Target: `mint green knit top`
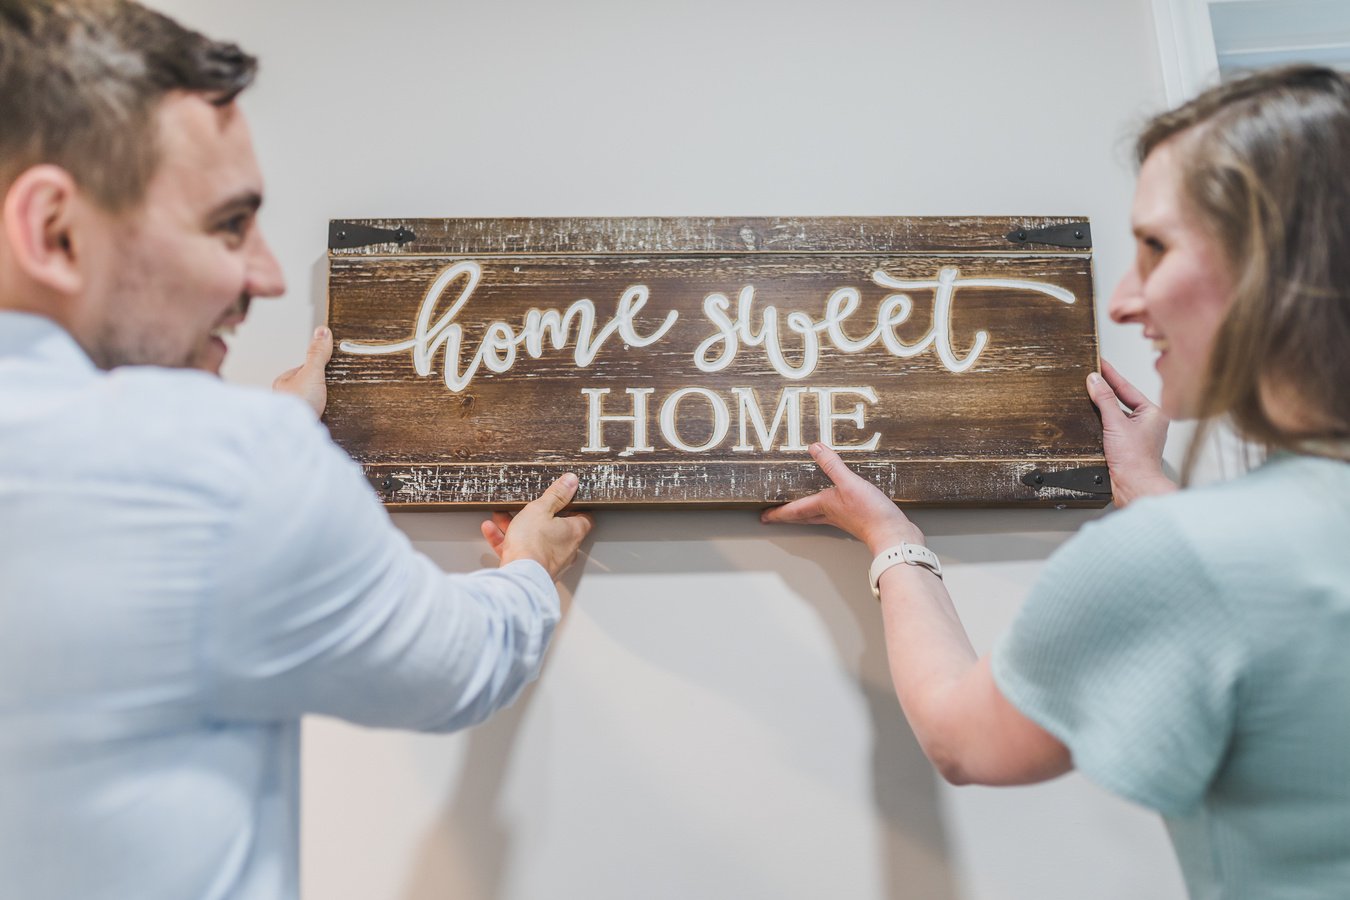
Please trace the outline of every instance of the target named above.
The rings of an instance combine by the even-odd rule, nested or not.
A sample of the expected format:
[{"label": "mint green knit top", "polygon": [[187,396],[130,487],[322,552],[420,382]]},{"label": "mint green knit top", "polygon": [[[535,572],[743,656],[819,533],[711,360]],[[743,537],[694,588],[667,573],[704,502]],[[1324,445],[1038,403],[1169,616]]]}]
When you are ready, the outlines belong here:
[{"label": "mint green knit top", "polygon": [[1051,558],[1010,631],[993,651],[993,674],[1000,689],[1016,707],[1066,744],[1079,771],[1109,790],[1164,814],[1192,898],[1350,898],[1350,463],[1283,454],[1234,482],[1143,500],[1086,527]]}]

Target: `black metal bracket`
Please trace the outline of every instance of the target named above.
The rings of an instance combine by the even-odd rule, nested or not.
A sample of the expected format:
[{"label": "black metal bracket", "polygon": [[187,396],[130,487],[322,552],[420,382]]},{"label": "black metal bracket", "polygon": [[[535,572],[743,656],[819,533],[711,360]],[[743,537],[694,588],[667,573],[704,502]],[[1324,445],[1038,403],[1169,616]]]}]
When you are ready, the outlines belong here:
[{"label": "black metal bracket", "polygon": [[405,485],[404,481],[392,475],[382,474],[367,471],[366,475],[367,479],[371,485],[376,491],[391,494],[396,492]]},{"label": "black metal bracket", "polygon": [[1006,234],[1007,241],[1017,244],[1035,243],[1074,249],[1090,249],[1092,245],[1092,237],[1089,223],[1085,221],[1032,229],[1019,229]]},{"label": "black metal bracket", "polygon": [[329,249],[347,249],[358,248],[381,243],[395,243],[402,245],[415,240],[416,236],[412,231],[402,226],[395,229],[386,229],[347,221],[331,220],[329,228]]},{"label": "black metal bracket", "polygon": [[1066,470],[1046,471],[1037,468],[1023,475],[1020,482],[1037,490],[1049,487],[1064,489],[1086,494],[1101,495],[1110,495],[1112,490],[1108,466],[1092,466]]}]

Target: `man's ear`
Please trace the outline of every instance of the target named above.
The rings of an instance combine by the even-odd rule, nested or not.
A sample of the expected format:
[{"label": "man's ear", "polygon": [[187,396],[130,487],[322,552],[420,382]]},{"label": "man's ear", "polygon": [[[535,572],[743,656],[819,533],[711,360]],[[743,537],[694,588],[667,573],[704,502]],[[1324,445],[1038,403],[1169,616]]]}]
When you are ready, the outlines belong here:
[{"label": "man's ear", "polygon": [[77,294],[83,288],[83,277],[79,267],[73,227],[82,199],[73,177],[62,167],[41,163],[26,170],[13,181],[5,195],[2,213],[4,235],[15,263],[30,279],[59,293],[69,295]]}]

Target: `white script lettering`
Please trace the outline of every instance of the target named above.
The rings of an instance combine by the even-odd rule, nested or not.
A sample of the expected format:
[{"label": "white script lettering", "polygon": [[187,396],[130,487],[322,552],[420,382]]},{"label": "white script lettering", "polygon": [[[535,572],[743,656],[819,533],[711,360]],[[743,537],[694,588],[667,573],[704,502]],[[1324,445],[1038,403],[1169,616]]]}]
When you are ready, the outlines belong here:
[{"label": "white script lettering", "polygon": [[[592,364],[606,340],[617,332],[627,345],[643,348],[659,341],[675,323],[679,312],[671,310],[657,329],[646,336],[639,334],[633,319],[649,300],[649,289],[644,285],[629,286],[621,297],[614,317],[596,333],[596,306],[590,299],[577,299],[565,311],[529,309],[518,332],[507,322],[495,321],[488,325],[484,338],[462,369],[464,328],[454,320],[471,297],[483,274],[477,261],[458,262],[442,271],[427,290],[417,317],[414,337],[409,340],[387,343],[340,342],[341,351],[361,355],[387,355],[411,350],[416,373],[424,377],[431,374],[433,356],[444,345],[446,352],[443,374],[446,387],[453,392],[465,390],[481,365],[493,373],[504,373],[514,365],[517,347],[523,345],[527,354],[536,359],[542,355],[546,338],[555,351],[565,347],[576,324],[575,365],[584,369]],[[431,318],[443,293],[461,277],[466,283],[449,309],[432,325]]]},{"label": "white script lettering", "polygon": [[[874,327],[865,337],[854,339],[845,334],[843,325],[862,303],[858,289],[843,286],[829,296],[824,317],[818,323],[801,311],[790,312],[783,318],[789,330],[800,337],[800,363],[792,364],[783,352],[778,324],[778,309],[772,305],[761,307],[759,328],[752,325],[755,288],[747,285],[739,293],[734,321],[729,314],[731,303],[726,294],[714,293],[705,296],[704,313],[717,330],[696,348],[694,363],[701,372],[714,373],[727,368],[735,359],[740,346],[763,347],[770,364],[779,375],[797,381],[814,373],[820,356],[820,332],[825,334],[834,348],[843,353],[858,353],[880,340],[890,354],[903,358],[915,357],[933,346],[943,366],[954,374],[971,369],[990,340],[987,330],[977,330],[972,346],[964,356],[956,354],[951,342],[952,310],[958,288],[986,288],[1040,292],[1070,305],[1076,301],[1071,291],[1041,282],[991,278],[961,279],[959,269],[944,266],[936,279],[901,280],[879,269],[872,274],[875,285],[895,291],[880,302]],[[934,290],[934,319],[927,333],[914,343],[901,342],[894,329],[910,317],[914,303],[907,291]],[[708,356],[717,347],[721,349],[713,359]]]}]

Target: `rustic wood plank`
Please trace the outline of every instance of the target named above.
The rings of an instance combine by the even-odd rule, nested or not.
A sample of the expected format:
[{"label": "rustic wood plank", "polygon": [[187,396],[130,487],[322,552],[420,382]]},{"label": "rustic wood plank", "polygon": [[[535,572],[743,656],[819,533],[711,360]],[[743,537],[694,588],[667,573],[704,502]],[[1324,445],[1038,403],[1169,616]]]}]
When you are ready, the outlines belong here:
[{"label": "rustic wood plank", "polygon": [[[895,500],[924,504],[1102,505],[1108,497],[1024,485],[1018,479],[1035,465],[1047,469],[1102,465],[1101,424],[1084,390],[1084,378],[1098,365],[1090,252],[989,250],[1009,229],[1072,221],[1071,217],[1047,218],[752,220],[407,220],[419,238],[396,255],[379,246],[330,253],[329,321],[339,345],[329,369],[328,427],[377,481],[393,477],[399,486],[381,493],[391,506],[510,505],[533,496],[562,470],[582,475],[582,505],[764,505],[824,486],[801,473],[806,442],[831,436],[850,463],[872,472]],[[558,347],[546,326],[546,310],[574,316]],[[726,248],[735,228],[752,228],[755,247]],[[630,415],[644,403],[643,423],[595,417]],[[590,342],[580,324],[593,315]],[[396,220],[365,220],[391,228]]]},{"label": "rustic wood plank", "polygon": [[[535,498],[562,473],[575,470],[581,478],[575,502],[578,508],[635,508],[654,505],[694,508],[761,508],[801,498],[830,485],[809,457],[790,461],[750,465],[722,462],[673,464],[609,463],[579,467],[560,465],[367,465],[365,469],[372,486],[390,508],[411,511],[435,509],[449,505],[471,509],[515,509]],[[1001,498],[994,505],[1067,508],[1093,508],[1103,506],[1106,498],[1053,487],[1036,490],[1020,482],[1023,475],[1036,470],[1059,471],[1101,465],[1101,458],[1087,457],[1079,459],[1059,458],[1051,464],[1017,460],[921,460],[901,462],[854,462],[851,467],[901,504],[917,507],[989,506],[988,496]]]},{"label": "rustic wood plank", "polygon": [[409,243],[384,242],[357,248],[332,249],[331,256],[550,254],[569,255],[703,253],[925,253],[964,252],[1043,253],[1057,249],[1043,244],[1010,243],[1005,235],[1016,230],[1087,221],[1085,216],[1023,216],[1019,217],[717,217],[695,218],[647,217],[579,218],[393,219],[349,219],[344,221],[391,230],[405,227],[417,236]]}]

